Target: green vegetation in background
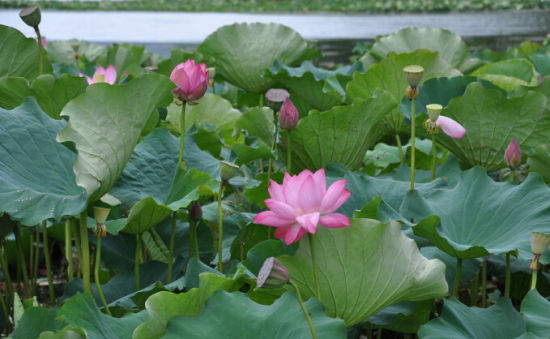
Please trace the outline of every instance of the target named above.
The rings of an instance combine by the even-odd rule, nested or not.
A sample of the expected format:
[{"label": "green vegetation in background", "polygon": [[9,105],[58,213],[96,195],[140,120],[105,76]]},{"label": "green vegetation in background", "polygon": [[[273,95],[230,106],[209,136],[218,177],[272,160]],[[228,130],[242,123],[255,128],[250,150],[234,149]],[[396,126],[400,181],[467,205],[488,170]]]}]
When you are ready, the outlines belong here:
[{"label": "green vegetation in background", "polygon": [[261,0],[188,0],[112,1],[105,0],[92,1],[0,1],[0,8],[18,8],[33,3],[37,3],[44,9],[93,10],[131,10],[164,11],[206,11],[229,12],[316,12],[320,11],[333,12],[360,12],[377,13],[400,12],[438,12],[461,11],[499,10],[546,9],[550,8],[550,0],[383,0],[364,0],[360,1],[352,0]]}]

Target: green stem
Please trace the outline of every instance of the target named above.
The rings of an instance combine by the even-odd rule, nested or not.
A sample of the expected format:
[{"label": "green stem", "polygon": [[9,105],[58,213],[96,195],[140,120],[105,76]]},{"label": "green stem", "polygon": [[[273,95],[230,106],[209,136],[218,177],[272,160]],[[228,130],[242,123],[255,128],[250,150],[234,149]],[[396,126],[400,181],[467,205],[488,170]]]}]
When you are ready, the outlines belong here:
[{"label": "green stem", "polygon": [[12,280],[9,271],[9,269],[7,257],[7,248],[5,245],[5,239],[0,249],[0,264],[1,264],[4,275],[7,293],[9,294],[8,300],[12,300],[10,299],[13,298],[14,293]]},{"label": "green stem", "polygon": [[[0,301],[3,311],[5,315],[4,319],[5,319],[6,324],[3,326],[7,327],[6,325],[10,324],[9,323],[10,316],[6,300],[5,301],[4,297],[0,297]],[[6,293],[5,297],[7,300],[8,296],[7,293]]]},{"label": "green stem", "polygon": [[313,339],[317,339],[317,337],[315,329],[313,325],[313,323],[306,307],[304,303],[298,288],[294,283],[290,282],[290,284],[294,287],[298,301],[303,312],[309,325],[312,336]]},{"label": "green stem", "polygon": [[437,155],[436,145],[435,136],[436,135],[432,134],[432,154],[433,158],[432,163],[432,171],[431,180],[435,180],[436,176]]},{"label": "green stem", "polygon": [[262,93],[260,93],[259,102],[259,108],[261,109],[264,105],[264,94]]},{"label": "green stem", "polygon": [[194,256],[199,257],[198,246],[196,223],[194,220],[189,220],[190,229],[189,230],[189,258],[194,257]]},{"label": "green stem", "polygon": [[88,236],[87,219],[87,210],[80,213],[80,237],[81,253],[80,264],[82,275],[83,286],[84,292],[88,292],[92,293],[90,281],[90,256]]},{"label": "green stem", "polygon": [[65,223],[65,257],[67,261],[68,264],[67,269],[67,280],[69,281],[73,279],[74,275],[73,267],[72,252],[72,239],[71,230],[70,219],[68,219]]},{"label": "green stem", "polygon": [[38,25],[34,27],[37,37],[38,46],[39,52],[39,75],[42,75],[43,73],[43,54],[42,39],[40,31]]},{"label": "green stem", "polygon": [[287,136],[287,171],[290,175],[292,173],[291,160],[291,142],[290,131],[286,130]]},{"label": "green stem", "polygon": [[36,291],[37,287],[38,270],[40,254],[40,228],[38,224],[35,228],[35,252],[33,269],[32,276],[32,282],[31,280],[33,291],[33,295],[37,295]]},{"label": "green stem", "polygon": [[319,300],[321,295],[320,292],[320,287],[316,262],[314,248],[313,239],[313,235],[310,233],[308,233],[308,236],[311,254],[312,263],[313,269],[314,279],[316,287],[316,296]]},{"label": "green stem", "polygon": [[263,167],[264,169],[263,163],[263,159],[260,158],[259,161],[259,172],[262,173],[264,172]]},{"label": "green stem", "polygon": [[400,160],[401,160],[401,163],[404,163],[405,159],[404,158],[404,154],[403,150],[402,145],[399,134],[397,132],[395,136],[398,148]]},{"label": "green stem", "polygon": [[[30,236],[30,244],[29,249],[30,247],[29,260],[29,277],[32,295],[36,295],[35,286],[33,283],[34,281],[34,262],[35,236],[33,230],[31,230],[33,229],[29,230]],[[39,238],[37,238],[36,241],[39,242]]]},{"label": "green stem", "polygon": [[486,299],[487,293],[487,261],[486,257],[483,257],[482,266],[482,273],[481,271],[482,276],[481,297],[481,304],[483,308],[487,307],[487,297]]},{"label": "green stem", "polygon": [[531,285],[530,290],[536,289],[537,281],[537,274],[538,270],[534,269],[536,270],[532,270]]},{"label": "green stem", "polygon": [[43,233],[44,253],[45,260],[47,272],[49,292],[50,296],[50,304],[54,305],[55,301],[55,292],[53,282],[53,277],[51,267],[51,262],[50,257],[48,240],[47,225],[46,221],[44,220],[42,224]]},{"label": "green stem", "polygon": [[222,200],[224,181],[223,183],[223,179],[220,185],[218,196],[218,222],[218,268],[219,272],[223,273],[223,261],[222,252],[223,230],[223,219]]},{"label": "green stem", "polygon": [[476,306],[477,304],[477,300],[479,284],[479,272],[474,278],[471,285],[470,290],[471,299],[470,300],[470,306]]},{"label": "green stem", "polygon": [[411,177],[410,190],[412,191],[414,190],[415,178],[415,100],[414,95],[411,101]]},{"label": "green stem", "polygon": [[515,171],[513,168],[510,173],[510,180],[513,184],[515,181]]},{"label": "green stem", "polygon": [[95,258],[94,273],[94,278],[97,290],[104,307],[105,310],[107,314],[111,316],[112,315],[109,308],[103,293],[102,290],[100,281],[99,277],[99,273],[101,257],[101,242],[102,238],[101,234],[98,234],[97,238]]},{"label": "green stem", "polygon": [[461,258],[457,258],[457,262],[456,273],[454,282],[453,286],[453,290],[452,295],[456,297],[458,297],[458,292],[460,283],[460,279],[462,268],[462,260]]},{"label": "green stem", "polygon": [[[172,281],[173,259],[174,251],[175,237],[176,229],[177,213],[175,210],[172,214],[171,231],[169,247],[168,273],[167,274],[167,284],[171,283]],[[191,253],[191,248],[190,251]]]},{"label": "green stem", "polygon": [[139,264],[140,266],[142,248],[141,243],[141,234],[138,233],[136,236],[136,241],[135,262],[135,281],[136,291],[140,290],[140,271]]},{"label": "green stem", "polygon": [[[72,232],[74,236],[73,238],[75,242],[75,245],[78,262],[81,263],[82,261],[82,249],[80,243],[80,237],[77,226],[76,227],[76,222],[75,218],[71,218],[70,220],[71,224]],[[79,265],[79,271],[74,273],[78,275],[80,274],[81,276],[81,265]]]},{"label": "green stem", "polygon": [[381,328],[380,327],[377,331],[377,339],[381,339],[382,337],[383,329]]},{"label": "green stem", "polygon": [[510,260],[510,253],[506,253],[506,266],[505,285],[505,289],[504,296],[507,298],[511,297],[510,296],[510,285],[511,281]]},{"label": "green stem", "polygon": [[186,108],[187,104],[184,102],[182,105],[182,107],[180,119],[180,145],[179,149],[178,168],[179,168],[183,170],[183,166],[182,165],[183,161],[184,145],[185,132],[186,128],[185,119]]},{"label": "green stem", "polygon": [[20,261],[21,269],[23,277],[23,281],[25,292],[27,297],[30,297],[32,294],[32,292],[29,285],[29,280],[26,262],[23,250],[20,231],[21,231],[21,227],[18,223],[15,229],[15,231],[16,247],[17,245],[18,254]]}]

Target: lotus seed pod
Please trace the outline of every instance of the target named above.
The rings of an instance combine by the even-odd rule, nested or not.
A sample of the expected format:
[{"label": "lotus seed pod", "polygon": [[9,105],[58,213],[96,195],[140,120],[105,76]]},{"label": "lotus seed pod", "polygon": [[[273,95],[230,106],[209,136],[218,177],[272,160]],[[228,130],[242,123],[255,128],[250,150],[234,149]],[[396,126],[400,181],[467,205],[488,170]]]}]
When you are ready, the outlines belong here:
[{"label": "lotus seed pod", "polygon": [[94,214],[94,217],[96,221],[96,228],[95,232],[94,232],[96,236],[100,235],[105,238],[107,231],[105,225],[105,223],[109,214],[111,209],[109,208],[94,206],[93,210]]},{"label": "lotus seed pod", "polygon": [[265,96],[268,102],[274,102],[281,103],[285,101],[285,99],[290,97],[290,95],[287,90],[283,89],[273,88],[267,91]]},{"label": "lotus seed pod", "polygon": [[424,69],[422,66],[416,65],[411,65],[404,67],[403,70],[405,77],[408,83],[411,87],[417,87],[421,81],[423,75]]},{"label": "lotus seed pod", "polygon": [[542,255],[546,250],[550,244],[550,236],[546,234],[538,232],[532,232],[531,235],[531,244],[532,252],[537,255]]},{"label": "lotus seed pod", "polygon": [[426,107],[430,120],[434,121],[434,123],[438,119],[443,107],[439,104],[428,104],[430,105],[426,105]]},{"label": "lotus seed pod", "polygon": [[239,166],[236,165],[232,163],[225,161],[221,161],[220,164],[220,177],[225,181],[227,181],[232,178],[238,175],[239,173]]},{"label": "lotus seed pod", "polygon": [[288,271],[284,265],[278,261],[277,261],[275,257],[270,257],[266,259],[260,270],[258,274],[257,281],[257,287],[264,288],[280,288],[286,285],[289,281],[289,275]]},{"label": "lotus seed pod", "polygon": [[32,27],[36,27],[40,24],[41,20],[41,14],[40,7],[35,5],[34,6],[30,6],[23,9],[19,12],[19,15],[22,20],[28,25]]}]

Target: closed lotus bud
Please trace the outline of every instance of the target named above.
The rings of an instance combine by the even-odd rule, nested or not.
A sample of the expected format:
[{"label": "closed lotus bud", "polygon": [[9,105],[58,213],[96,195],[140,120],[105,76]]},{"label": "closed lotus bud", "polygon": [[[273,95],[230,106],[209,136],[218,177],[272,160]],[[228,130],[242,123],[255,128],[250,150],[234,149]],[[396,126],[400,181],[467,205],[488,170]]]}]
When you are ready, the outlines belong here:
[{"label": "closed lotus bud", "polygon": [[225,181],[227,181],[232,178],[238,175],[240,167],[234,164],[226,161],[220,161],[220,177]]},{"label": "closed lotus bud", "polygon": [[286,98],[283,103],[280,112],[279,119],[281,128],[288,131],[293,130],[297,126],[299,119],[299,113],[294,105],[290,99]]},{"label": "closed lotus bud", "polygon": [[418,87],[414,87],[408,86],[407,89],[407,96],[409,100],[413,100],[411,99],[418,97],[419,93],[419,89]]},{"label": "closed lotus bud", "polygon": [[517,168],[521,162],[522,156],[520,147],[515,138],[514,137],[506,149],[504,155],[504,160],[509,168],[513,170]]},{"label": "closed lotus bud", "polygon": [[96,228],[95,232],[94,232],[96,236],[100,235],[105,238],[107,231],[105,225],[105,223],[109,214],[111,209],[97,206],[94,206],[93,210],[94,214],[94,218],[96,221]]},{"label": "closed lotus bud", "polygon": [[417,87],[420,83],[423,75],[424,69],[422,66],[418,65],[409,65],[405,67],[404,66],[403,70],[406,80],[411,87]]},{"label": "closed lotus bud", "polygon": [[195,64],[195,60],[189,59],[185,63],[181,63],[176,66],[171,73],[170,78],[178,87],[173,90],[175,97],[182,101],[188,102],[190,104],[195,104],[194,101],[200,99],[205,93],[208,87],[209,79],[209,73],[204,63]]},{"label": "closed lotus bud", "polygon": [[280,288],[285,286],[289,281],[289,275],[288,271],[285,266],[281,263],[274,257],[268,257],[263,264],[258,274],[257,281],[257,287],[262,288]]},{"label": "closed lotus bud", "polygon": [[40,24],[41,20],[41,14],[40,7],[38,6],[29,6],[29,7],[22,9],[19,13],[20,18],[28,25],[32,27],[36,27]]},{"label": "closed lotus bud", "polygon": [[189,213],[190,215],[190,219],[196,223],[201,221],[203,213],[202,214],[202,209],[199,202],[197,201],[195,201],[195,202],[191,208]]}]

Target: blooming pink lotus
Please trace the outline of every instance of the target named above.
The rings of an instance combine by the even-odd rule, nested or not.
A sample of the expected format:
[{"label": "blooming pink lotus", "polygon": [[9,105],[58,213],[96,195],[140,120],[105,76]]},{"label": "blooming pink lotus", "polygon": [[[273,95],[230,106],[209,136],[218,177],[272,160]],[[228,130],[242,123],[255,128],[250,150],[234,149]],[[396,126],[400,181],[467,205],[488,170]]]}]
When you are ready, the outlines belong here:
[{"label": "blooming pink lotus", "polygon": [[194,101],[201,98],[207,90],[209,78],[209,73],[206,69],[205,63],[195,64],[195,60],[189,58],[185,63],[181,63],[176,66],[171,73],[170,78],[178,87],[173,90],[174,94],[177,98],[194,105]]},{"label": "blooming pink lotus", "polygon": [[315,235],[318,224],[330,228],[345,227],[351,225],[348,217],[339,213],[333,213],[349,198],[350,192],[345,188],[347,180],[343,179],[335,182],[327,189],[324,168],[313,173],[308,170],[302,171],[299,175],[291,176],[286,172],[282,186],[272,180],[268,190],[271,198],[265,200],[265,204],[269,207],[270,211],[264,211],[254,217],[254,221],[259,224],[276,227],[275,236],[280,239],[284,239],[286,244],[291,244],[299,240],[307,232]]},{"label": "blooming pink lotus", "polygon": [[[92,78],[86,76],[89,85],[96,83],[104,82],[108,83],[112,85],[116,82],[117,74],[115,67],[113,65],[109,65],[105,70],[100,64],[96,70]],[[79,76],[84,77],[85,75],[79,72]]]},{"label": "blooming pink lotus", "polygon": [[451,118],[444,116],[440,115],[435,122],[433,120],[429,119],[424,123],[429,133],[437,133],[439,126],[443,131],[444,133],[453,138],[457,139],[461,139],[465,135],[466,131],[462,125]]}]

